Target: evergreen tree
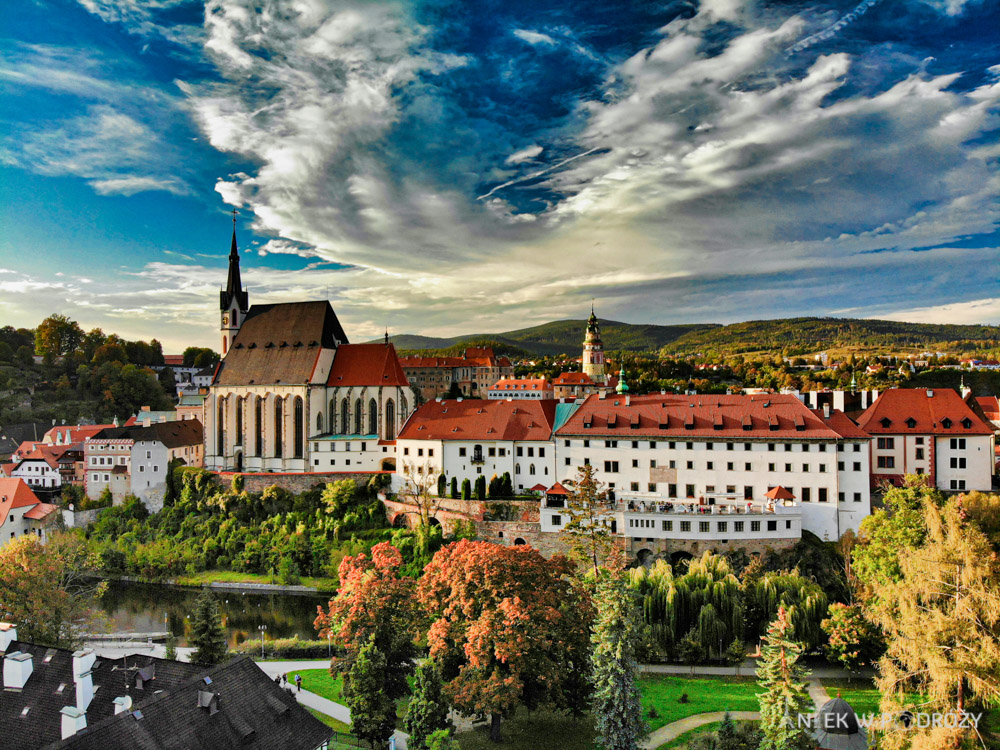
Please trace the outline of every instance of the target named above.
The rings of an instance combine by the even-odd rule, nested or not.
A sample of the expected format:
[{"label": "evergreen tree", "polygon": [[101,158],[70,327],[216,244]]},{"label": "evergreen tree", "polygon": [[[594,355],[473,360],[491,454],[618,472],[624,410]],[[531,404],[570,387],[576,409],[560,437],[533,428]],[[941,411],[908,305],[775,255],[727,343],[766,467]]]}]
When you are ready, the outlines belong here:
[{"label": "evergreen tree", "polygon": [[438,496],[443,497],[445,496],[447,489],[447,479],[443,473],[438,476],[437,485],[437,492]]},{"label": "evergreen tree", "polygon": [[458,743],[452,738],[450,730],[437,730],[430,735],[427,739],[426,750],[460,750]]},{"label": "evergreen tree", "polygon": [[577,468],[577,479],[565,482],[570,490],[566,503],[566,507],[569,518],[563,529],[566,541],[573,557],[597,573],[599,564],[609,553],[614,543],[609,524],[608,494],[603,484],[597,480],[594,466],[588,464]]},{"label": "evergreen tree", "polygon": [[677,649],[680,660],[692,667],[691,671],[694,675],[694,666],[705,661],[707,657],[707,651],[700,638],[698,632],[694,626],[680,641]]},{"label": "evergreen tree", "polygon": [[169,632],[165,642],[165,658],[168,660],[177,660],[177,637],[171,632]]},{"label": "evergreen tree", "polygon": [[348,673],[349,679],[346,683],[349,687],[344,696],[351,714],[351,731],[357,737],[368,742],[372,748],[384,747],[394,730],[396,714],[395,702],[384,689],[388,668],[386,659],[372,638],[359,652]]},{"label": "evergreen tree", "polygon": [[219,609],[215,599],[207,587],[195,602],[195,609],[191,623],[191,643],[196,649],[191,658],[192,662],[210,665],[218,664],[225,660],[228,650],[225,634],[222,626]]},{"label": "evergreen tree", "polygon": [[457,477],[452,476],[450,486],[450,494],[452,499],[459,499],[459,493]]},{"label": "evergreen tree", "polygon": [[441,678],[433,662],[428,660],[417,667],[414,690],[408,705],[406,716],[404,720],[404,730],[409,734],[408,747],[414,750],[427,750],[427,738],[438,729],[451,730],[452,726],[448,718],[449,706],[443,695]]},{"label": "evergreen tree", "polygon": [[613,553],[608,569],[600,572],[595,599],[596,615],[592,635],[592,675],[595,688],[592,703],[599,743],[608,750],[637,750],[639,741],[648,733],[642,717],[639,691],[636,685],[636,673],[635,644],[638,636],[639,622],[635,593],[629,588],[620,555]]},{"label": "evergreen tree", "polygon": [[804,725],[800,727],[799,716],[810,714],[812,706],[806,687],[807,670],[798,663],[803,651],[802,645],[792,639],[793,627],[785,607],[780,607],[775,621],[771,623],[765,636],[761,659],[757,671],[759,684],[764,688],[764,692],[758,695],[761,717],[761,729],[765,735],[759,750],[810,750],[816,746]]},{"label": "evergreen tree", "polygon": [[475,484],[475,496],[477,500],[482,501],[486,500],[486,481],[485,476],[481,475],[477,477]]},{"label": "evergreen tree", "polygon": [[502,492],[505,497],[512,497],[514,493],[513,490],[512,480],[509,472],[504,472],[502,479]]},{"label": "evergreen tree", "polygon": [[740,743],[740,738],[737,732],[735,724],[732,719],[730,712],[727,709],[716,736],[718,750],[738,750]]},{"label": "evergreen tree", "polygon": [[469,479],[465,478],[462,483],[462,487],[461,498],[466,501],[471,500],[471,483]]}]

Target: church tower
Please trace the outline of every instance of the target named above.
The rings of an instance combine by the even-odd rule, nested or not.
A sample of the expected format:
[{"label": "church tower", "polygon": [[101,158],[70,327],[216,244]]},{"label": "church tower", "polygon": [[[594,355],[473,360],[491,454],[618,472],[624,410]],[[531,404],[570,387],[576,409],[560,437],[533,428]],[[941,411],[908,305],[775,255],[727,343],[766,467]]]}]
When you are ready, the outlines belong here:
[{"label": "church tower", "polygon": [[240,272],[240,264],[236,236],[236,213],[234,209],[233,214],[233,227],[227,284],[226,289],[220,292],[221,325],[222,341],[222,356],[226,355],[249,307],[248,300],[248,294],[242,287]]},{"label": "church tower", "polygon": [[603,346],[600,335],[599,323],[592,306],[592,311],[588,321],[585,338],[582,362],[582,371],[596,383],[605,383],[607,379],[605,371],[605,362]]}]

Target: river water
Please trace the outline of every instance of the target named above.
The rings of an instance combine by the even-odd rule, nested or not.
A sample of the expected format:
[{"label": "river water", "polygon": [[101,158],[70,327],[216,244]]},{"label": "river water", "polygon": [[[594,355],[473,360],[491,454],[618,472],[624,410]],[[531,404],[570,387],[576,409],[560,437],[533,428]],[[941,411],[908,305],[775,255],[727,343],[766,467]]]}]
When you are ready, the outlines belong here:
[{"label": "river water", "polygon": [[[265,594],[226,590],[212,590],[218,603],[230,647],[250,639],[260,639],[259,625],[266,625],[266,640],[297,636],[304,640],[317,638],[313,627],[318,605],[326,606],[329,595]],[[202,589],[162,585],[118,582],[110,582],[107,591],[100,601],[101,608],[109,620],[108,627],[113,632],[172,632],[178,639],[178,645],[186,646],[195,602]]]}]

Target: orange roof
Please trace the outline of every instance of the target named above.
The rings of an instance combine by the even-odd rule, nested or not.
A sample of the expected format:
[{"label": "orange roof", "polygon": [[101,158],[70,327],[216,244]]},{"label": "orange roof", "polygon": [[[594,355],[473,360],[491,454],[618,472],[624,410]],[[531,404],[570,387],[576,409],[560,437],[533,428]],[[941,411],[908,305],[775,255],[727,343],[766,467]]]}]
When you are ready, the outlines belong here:
[{"label": "orange roof", "polygon": [[821,409],[811,410],[826,423],[829,427],[835,431],[842,437],[848,439],[871,439],[870,435],[859,427],[854,421],[840,410],[831,410],[829,418],[825,418]]},{"label": "orange roof", "polygon": [[410,368],[451,368],[465,366],[469,366],[469,363],[464,359],[460,357],[425,357],[414,355],[399,358],[401,365]]},{"label": "orange roof", "polygon": [[0,478],[0,528],[5,523],[10,510],[14,508],[28,507],[41,504],[37,497],[21,478]]},{"label": "orange roof", "polygon": [[1000,403],[995,395],[985,397],[976,397],[976,401],[987,417],[992,420],[1000,420]]},{"label": "orange roof", "polygon": [[183,354],[175,354],[173,355],[163,355],[164,363],[167,366],[176,367],[183,366]]},{"label": "orange roof", "polygon": [[870,434],[932,434],[955,435],[988,435],[994,433],[993,425],[984,423],[980,417],[974,413],[957,392],[951,389],[891,389],[883,392],[875,402],[861,416],[858,421],[859,426]]},{"label": "orange roof", "polygon": [[765,493],[765,496],[773,500],[790,500],[794,499],[794,495],[787,489],[782,486],[777,486],[772,488]]},{"label": "orange roof", "polygon": [[545,485],[539,483],[530,488],[530,491],[535,492],[545,492],[547,489]]},{"label": "orange roof", "polygon": [[546,493],[550,495],[570,495],[569,491],[560,483],[556,482],[552,487],[546,490]]},{"label": "orange roof", "polygon": [[558,431],[558,435],[633,437],[654,437],[673,440],[683,440],[692,438],[737,440],[756,439],[838,439],[842,436],[809,409],[795,395],[693,395],[655,394],[626,397],[609,395],[603,398],[595,394],[590,395]]},{"label": "orange roof", "polygon": [[501,379],[488,389],[490,390],[503,391],[534,391],[551,390],[551,386],[546,378],[522,378],[520,379]]},{"label": "orange roof", "polygon": [[[44,436],[44,442],[51,444],[55,444],[57,437],[57,432],[64,436],[62,444],[71,443],[84,442],[87,438],[91,437],[103,429],[113,427],[112,423],[102,425],[85,425],[69,426],[65,425],[53,427],[46,432]],[[64,439],[68,433],[69,439]]]},{"label": "orange roof", "polygon": [[402,368],[393,344],[369,343],[367,344],[343,344],[337,348],[327,385],[332,386],[408,386],[409,382]]},{"label": "orange roof", "polygon": [[525,401],[458,399],[427,402],[414,412],[398,436],[397,440],[440,440],[545,441],[550,440],[555,417],[555,402],[551,400]]},{"label": "orange roof", "polygon": [[473,348],[466,349],[464,356],[422,356],[416,355],[399,358],[403,367],[414,368],[446,368],[469,367],[510,367],[511,363],[507,357],[495,357],[493,350],[489,348]]},{"label": "orange roof", "polygon": [[553,382],[554,385],[593,385],[594,381],[586,373],[578,372],[562,372]]},{"label": "orange roof", "polygon": [[39,503],[24,515],[24,517],[33,520],[40,520],[45,518],[52,513],[57,510],[57,506],[53,504],[43,503]]},{"label": "orange roof", "polygon": [[52,468],[57,468],[59,459],[69,448],[68,445],[55,446],[38,443],[32,451],[21,456],[21,462],[42,460]]}]

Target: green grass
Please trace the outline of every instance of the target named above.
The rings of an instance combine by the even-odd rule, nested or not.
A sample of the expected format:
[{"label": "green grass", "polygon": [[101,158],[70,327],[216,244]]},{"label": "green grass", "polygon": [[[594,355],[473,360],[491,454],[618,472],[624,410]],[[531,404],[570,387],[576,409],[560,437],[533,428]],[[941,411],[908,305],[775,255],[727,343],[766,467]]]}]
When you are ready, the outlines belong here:
[{"label": "green grass", "polygon": [[[277,578],[269,575],[245,573],[231,571],[209,570],[192,575],[180,576],[176,579],[179,585],[201,586],[213,582],[241,583],[278,584]],[[299,585],[314,587],[320,592],[335,592],[339,582],[335,579],[320,577],[302,577]]]},{"label": "green grass", "polygon": [[295,675],[301,675],[303,689],[342,705],[345,703],[342,698],[343,684],[343,675],[332,676],[328,669],[308,669],[288,673],[288,680],[290,685],[295,685]]},{"label": "green grass", "polygon": [[685,732],[669,742],[659,746],[656,750],[679,750],[687,747],[690,742],[701,736],[715,733],[721,726],[721,722],[713,722]]},{"label": "green grass", "polygon": [[[760,708],[756,695],[761,689],[753,677],[689,677],[661,674],[646,674],[639,677],[638,684],[642,694],[643,713],[652,731],[660,727],[691,715],[714,711],[756,711]],[[649,717],[649,708],[655,708],[658,716],[654,718]],[[678,700],[685,692],[689,698],[685,704]]]},{"label": "green grass", "polygon": [[543,710],[529,712],[522,708],[517,711],[514,716],[501,722],[502,742],[499,746],[489,740],[489,723],[478,725],[468,731],[457,733],[455,738],[462,750],[496,750],[498,746],[506,750],[591,750],[595,747],[593,723],[589,715],[575,719],[564,714]]},{"label": "green grass", "polygon": [[343,733],[350,733],[350,726],[336,719],[311,708],[305,707],[311,714],[322,722],[336,731]]},{"label": "green grass", "polygon": [[819,681],[833,699],[839,692],[841,697],[851,706],[857,715],[878,714],[881,695],[870,679],[859,679],[823,678]]}]

